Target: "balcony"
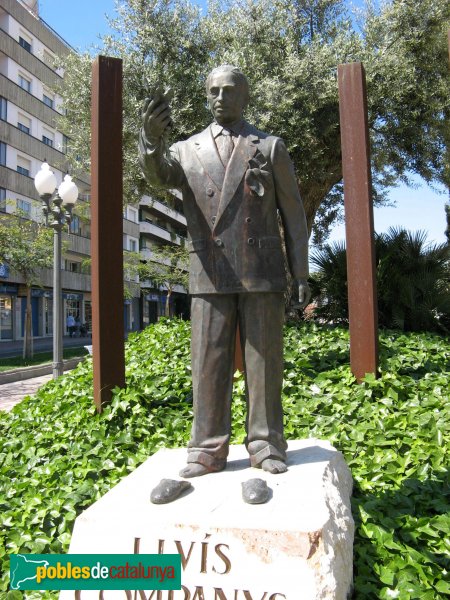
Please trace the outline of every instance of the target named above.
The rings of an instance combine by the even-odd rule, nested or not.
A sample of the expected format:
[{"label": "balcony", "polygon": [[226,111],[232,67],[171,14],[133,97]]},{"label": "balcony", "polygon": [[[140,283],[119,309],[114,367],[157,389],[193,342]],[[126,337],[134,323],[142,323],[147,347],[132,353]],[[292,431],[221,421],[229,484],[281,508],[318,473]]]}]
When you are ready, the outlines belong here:
[{"label": "balcony", "polygon": [[40,139],[35,137],[6,121],[0,120],[0,139],[7,144],[12,146],[21,152],[36,159],[41,162],[47,161],[52,165],[63,172],[67,171],[68,165],[64,154],[55,148],[48,146]]},{"label": "balcony", "polygon": [[0,166],[0,174],[1,186],[11,191],[29,198],[33,199],[37,197],[37,193],[35,189],[33,179],[19,174],[17,171],[4,166]]},{"label": "balcony", "polygon": [[90,256],[91,244],[90,239],[82,236],[71,233],[63,232],[62,240],[68,243],[68,250],[74,253],[84,256]]},{"label": "balcony", "polygon": [[187,226],[186,218],[182,214],[166,205],[163,203],[148,196],[143,196],[139,204],[140,207],[146,207],[150,210],[148,211],[153,213],[166,219],[170,220],[179,225]]},{"label": "balcony", "polygon": [[137,238],[139,237],[140,230],[140,226],[139,223],[123,218],[123,233],[131,236]]},{"label": "balcony", "polygon": [[[83,273],[77,273],[64,270],[61,270],[61,285],[64,290],[72,290],[78,292],[91,292],[91,275]],[[42,269],[38,278],[40,285],[45,288],[53,288],[53,269]],[[23,281],[22,277],[14,273],[14,277],[10,277],[10,281],[17,281],[21,283]]]},{"label": "balcony", "polygon": [[[140,253],[141,258],[146,261],[151,261],[169,266],[170,266],[171,262],[169,258],[165,259],[159,257],[155,257],[155,256],[151,248],[147,247],[143,247],[145,248],[141,248]],[[188,270],[187,268],[186,271]]]},{"label": "balcony", "polygon": [[[150,279],[145,281],[141,281],[140,284],[142,290],[157,290],[163,293],[167,293],[167,289],[164,285],[156,286]],[[188,292],[183,286],[179,285],[174,285],[171,291],[181,294],[187,294]]]},{"label": "balcony", "polygon": [[2,95],[10,102],[20,107],[44,123],[48,124],[50,127],[55,128],[57,124],[58,113],[44,104],[40,99],[27,92],[14,82],[6,77],[4,74],[0,73],[0,87],[2,90]]},{"label": "balcony", "polygon": [[140,221],[139,225],[140,229],[140,234],[148,235],[152,238],[169,243],[180,245],[185,242],[185,238],[176,234],[176,233],[168,231],[168,230],[147,221]]}]

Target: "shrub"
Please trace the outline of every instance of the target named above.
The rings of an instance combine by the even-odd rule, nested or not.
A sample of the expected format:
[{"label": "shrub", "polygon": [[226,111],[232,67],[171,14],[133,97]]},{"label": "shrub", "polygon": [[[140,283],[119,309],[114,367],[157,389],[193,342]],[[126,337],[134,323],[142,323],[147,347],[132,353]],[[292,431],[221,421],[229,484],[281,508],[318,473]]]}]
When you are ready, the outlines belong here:
[{"label": "shrub", "polygon": [[[355,484],[352,505],[357,527],[355,541],[355,593],[357,598],[413,598],[440,600],[450,593],[448,552],[450,495],[447,470],[450,441],[449,389],[450,343],[435,335],[386,332],[381,335],[381,378],[368,377],[358,386],[348,368],[348,333],[345,329],[311,325],[296,325],[285,329],[285,373],[283,395],[287,439],[314,437],[327,439],[343,452],[353,474]],[[189,348],[189,322],[164,320],[131,337],[126,348],[127,389],[115,389],[112,404],[99,416],[93,408],[91,358],[87,359],[72,372],[43,386],[35,397],[25,399],[10,413],[0,413],[0,508],[2,519],[0,554],[1,590],[8,590],[8,552],[67,552],[74,518],[160,447],[185,446],[189,438],[192,406]],[[235,380],[233,418],[234,443],[242,443],[245,433],[245,387],[242,375]],[[28,593],[27,598],[56,598],[56,593]]]},{"label": "shrub", "polygon": [[[446,244],[436,245],[426,243],[426,235],[422,232],[410,232],[400,228],[390,228],[387,233],[375,235],[376,270],[379,326],[389,328],[396,328],[406,331],[449,331],[450,323],[450,261],[449,248]],[[313,296],[318,304],[315,314],[326,322],[348,323],[347,275],[345,243],[334,243],[313,254],[312,261],[318,269],[312,278]]]}]

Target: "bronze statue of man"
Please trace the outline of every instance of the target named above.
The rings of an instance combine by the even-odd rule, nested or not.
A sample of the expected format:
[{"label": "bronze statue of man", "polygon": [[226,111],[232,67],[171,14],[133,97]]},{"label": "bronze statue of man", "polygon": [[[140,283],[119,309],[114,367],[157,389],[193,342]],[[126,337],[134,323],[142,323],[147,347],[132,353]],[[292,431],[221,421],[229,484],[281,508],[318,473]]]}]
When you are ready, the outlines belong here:
[{"label": "bronze statue of man", "polygon": [[248,82],[242,72],[234,66],[226,65],[213,69],[206,81],[207,98],[214,120],[203,132],[165,148],[164,133],[171,122],[168,100],[160,94],[146,100],[143,109],[143,124],[140,135],[140,161],[147,180],[153,185],[181,190],[189,237],[192,338],[191,338],[194,417],[186,467],[179,473],[183,477],[193,477],[225,469],[231,430],[231,403],[236,329],[239,324],[244,363],[247,401],[246,443],[251,465],[273,473],[284,472],[287,446],[283,433],[282,403],[284,294],[287,284],[277,214],[281,216],[290,271],[298,284],[300,305],[306,305],[310,295],[308,284],[308,236],[304,211],[298,190],[292,162],[281,139],[259,131],[242,118],[249,97]]}]

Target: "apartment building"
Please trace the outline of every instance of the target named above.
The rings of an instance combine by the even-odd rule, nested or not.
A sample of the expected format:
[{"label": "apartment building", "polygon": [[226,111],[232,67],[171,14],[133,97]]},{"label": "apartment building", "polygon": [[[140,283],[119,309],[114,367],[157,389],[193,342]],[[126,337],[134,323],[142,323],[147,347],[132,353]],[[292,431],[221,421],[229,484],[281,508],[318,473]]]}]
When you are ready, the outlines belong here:
[{"label": "apartment building", "polygon": [[[65,55],[73,49],[39,16],[38,0],[0,0],[0,217],[19,209],[36,221],[42,218],[41,205],[32,181],[44,160],[49,163],[60,183],[66,170],[65,152],[68,141],[57,128],[57,119],[61,109],[61,100],[56,91],[65,74],[54,66],[56,57]],[[68,231],[62,234],[67,247],[61,266],[64,324],[70,313],[91,327],[91,286],[89,268],[84,260],[90,257],[90,222],[75,216]],[[128,206],[124,212],[123,246],[125,251],[137,251],[142,248],[143,258],[150,258],[152,244],[169,243],[180,243],[180,236],[186,235],[185,219],[178,211],[168,208],[161,202],[152,203],[148,197],[144,197],[140,206]],[[21,277],[10,271],[7,265],[0,265],[0,341],[22,339],[24,331],[25,291]],[[129,292],[124,303],[124,323],[127,331],[137,330],[156,320],[164,311],[166,292],[162,289],[149,287],[149,282],[145,282],[145,293],[141,294],[138,281],[125,282]],[[32,289],[33,336],[52,336],[52,271],[42,272],[41,285]],[[172,301],[172,314],[186,314],[186,291],[179,288]],[[89,203],[90,182],[87,176],[77,182],[80,191],[79,202]]]},{"label": "apartment building", "polygon": [[[172,206],[168,206],[163,200],[149,197],[144,195],[139,204],[140,250],[141,255],[144,260],[152,260],[152,248],[164,245],[180,245],[186,243],[187,233],[186,219],[182,213],[181,201],[178,197],[173,197]],[[150,323],[156,321],[158,317],[164,314],[167,290],[147,287],[149,282],[140,282],[143,289],[141,300],[142,327],[144,327]],[[188,318],[190,311],[186,290],[180,286],[176,286],[171,296],[171,314]]]}]

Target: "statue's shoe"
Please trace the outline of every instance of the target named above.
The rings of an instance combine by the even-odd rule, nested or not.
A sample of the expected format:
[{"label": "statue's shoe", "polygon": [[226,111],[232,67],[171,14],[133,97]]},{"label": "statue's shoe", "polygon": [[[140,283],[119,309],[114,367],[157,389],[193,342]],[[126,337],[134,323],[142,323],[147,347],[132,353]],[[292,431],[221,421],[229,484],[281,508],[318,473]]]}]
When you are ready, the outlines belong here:
[{"label": "statue's shoe", "polygon": [[170,479],[162,479],[158,485],[152,490],[150,498],[151,502],[155,504],[164,504],[169,503],[175,500],[184,492],[192,487],[192,483],[185,481],[178,481]]},{"label": "statue's shoe", "polygon": [[249,504],[260,504],[264,503],[268,501],[270,496],[270,489],[265,481],[258,478],[254,478],[242,483],[242,497],[244,501]]},{"label": "statue's shoe", "polygon": [[200,463],[188,463],[179,473],[180,476],[184,478],[191,478],[205,475],[210,473],[219,472],[226,468],[226,461],[217,461],[215,465],[209,467],[204,465]]}]

